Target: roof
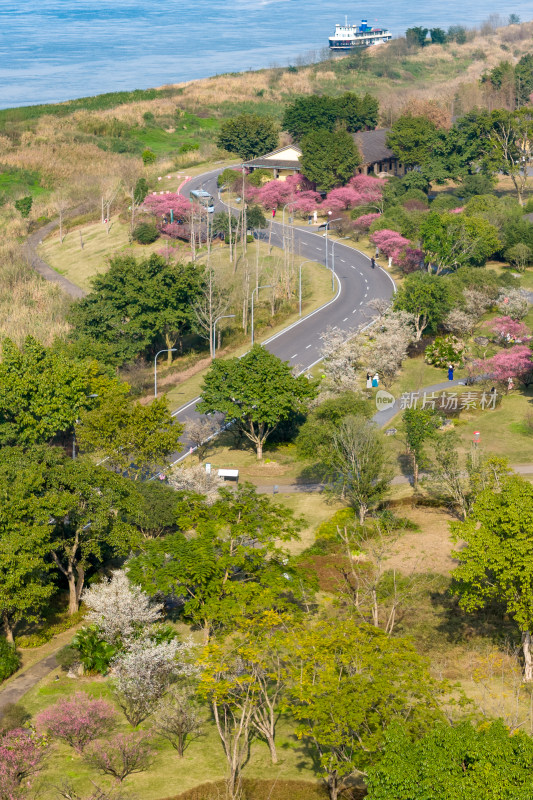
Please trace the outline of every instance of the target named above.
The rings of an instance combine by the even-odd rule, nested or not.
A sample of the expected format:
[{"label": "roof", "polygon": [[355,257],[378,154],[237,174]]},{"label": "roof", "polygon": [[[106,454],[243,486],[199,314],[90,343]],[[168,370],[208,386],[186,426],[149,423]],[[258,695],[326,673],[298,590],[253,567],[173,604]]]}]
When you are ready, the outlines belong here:
[{"label": "roof", "polygon": [[354,138],[360,150],[363,164],[372,164],[396,157],[392,150],[386,145],[386,138],[391,128],[380,129],[365,131],[361,131],[355,134]]},{"label": "roof", "polygon": [[299,170],[301,167],[299,160],[286,160],[280,157],[276,159],[276,156],[288,150],[294,150],[301,155],[302,151],[298,146],[294,144],[284,146],[264,155],[243,163],[243,166],[256,168],[261,167],[284,169],[290,169]]}]

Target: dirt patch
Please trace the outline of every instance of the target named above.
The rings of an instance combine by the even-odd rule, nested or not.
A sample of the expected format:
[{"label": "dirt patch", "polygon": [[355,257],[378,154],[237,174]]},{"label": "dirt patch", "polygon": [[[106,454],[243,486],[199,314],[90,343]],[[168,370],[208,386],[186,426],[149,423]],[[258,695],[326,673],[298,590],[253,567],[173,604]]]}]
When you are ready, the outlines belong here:
[{"label": "dirt patch", "polygon": [[426,573],[431,572],[446,575],[456,566],[456,562],[451,556],[451,551],[453,547],[450,536],[449,523],[456,518],[441,510],[426,508],[413,508],[402,512],[405,516],[420,526],[420,531],[406,531],[399,539],[394,553],[388,561],[388,567],[398,569],[404,573]]}]

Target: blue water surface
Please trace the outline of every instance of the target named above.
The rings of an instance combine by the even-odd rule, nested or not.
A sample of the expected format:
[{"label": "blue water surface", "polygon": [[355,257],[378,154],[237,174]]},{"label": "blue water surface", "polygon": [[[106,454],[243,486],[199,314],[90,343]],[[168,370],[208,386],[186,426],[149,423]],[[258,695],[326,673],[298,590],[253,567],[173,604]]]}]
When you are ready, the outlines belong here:
[{"label": "blue water surface", "polygon": [[475,0],[469,3],[449,0],[445,3],[432,0],[376,0],[366,5],[357,5],[337,0],[174,0],[155,1],[135,0],[18,0],[17,4],[0,0],[0,108],[64,100],[112,91],[159,86],[225,72],[288,64],[311,50],[318,51],[325,46],[336,22],[343,22],[345,14],[352,23],[366,17],[371,24],[378,22],[398,35],[411,25],[446,28],[453,24],[476,25],[494,13],[516,13],[525,21],[533,16],[531,3],[518,0],[505,7],[493,0]]}]

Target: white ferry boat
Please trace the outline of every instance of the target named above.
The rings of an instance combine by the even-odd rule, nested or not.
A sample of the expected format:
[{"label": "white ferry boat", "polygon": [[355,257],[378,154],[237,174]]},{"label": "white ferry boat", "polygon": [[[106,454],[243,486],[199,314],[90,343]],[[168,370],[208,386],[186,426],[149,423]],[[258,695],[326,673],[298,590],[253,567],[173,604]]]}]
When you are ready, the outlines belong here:
[{"label": "white ferry boat", "polygon": [[334,36],[329,37],[329,47],[333,50],[341,50],[345,51],[360,47],[366,47],[380,44],[388,41],[392,39],[392,35],[389,30],[379,27],[374,28],[368,25],[366,20],[362,20],[361,25],[348,25],[346,18],[344,25],[336,23]]}]

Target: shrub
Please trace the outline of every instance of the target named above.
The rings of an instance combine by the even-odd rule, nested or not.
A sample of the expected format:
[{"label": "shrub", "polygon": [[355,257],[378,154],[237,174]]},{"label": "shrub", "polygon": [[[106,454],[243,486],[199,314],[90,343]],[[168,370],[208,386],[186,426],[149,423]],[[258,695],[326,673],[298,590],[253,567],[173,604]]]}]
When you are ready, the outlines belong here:
[{"label": "shrub", "polygon": [[116,654],[116,648],[103,640],[96,627],[84,627],[78,632],[72,641],[72,646],[79,654],[79,659],[86,672],[106,674],[108,670],[110,662]]},{"label": "shrub", "polygon": [[63,670],[67,672],[80,663],[80,656],[78,651],[70,645],[67,645],[60,650],[56,655],[56,660],[58,664]]},{"label": "shrub", "polygon": [[157,159],[156,154],[152,151],[146,148],[142,153],[142,160],[145,165],[150,165],[154,163]]},{"label": "shrub", "polygon": [[43,732],[47,732],[56,738],[66,742],[78,752],[82,753],[88,744],[110,730],[113,726],[115,721],[115,712],[112,706],[104,700],[92,698],[84,692],[78,692],[69,698],[63,698],[37,715],[36,720],[37,729]]},{"label": "shrub", "polygon": [[18,647],[29,649],[42,646],[48,642],[55,636],[68,630],[76,625],[83,620],[85,613],[85,609],[80,609],[78,612],[66,617],[61,621],[50,625],[46,625],[41,629],[34,633],[16,637],[16,643]]},{"label": "shrub", "polygon": [[21,729],[15,729],[3,735],[0,739],[0,799],[5,800],[18,800],[18,798],[27,797],[27,791],[30,787],[32,776],[40,769],[46,749],[43,741],[29,732]]},{"label": "shrub", "polygon": [[179,148],[177,152],[181,154],[199,150],[199,142],[184,142]]},{"label": "shrub", "polygon": [[121,782],[130,774],[146,771],[150,767],[152,750],[148,736],[140,732],[133,732],[114,736],[112,740],[99,740],[90,744],[84,754],[85,761],[92,767],[107,775],[114,777],[117,781]]},{"label": "shrub", "polygon": [[463,356],[464,344],[454,336],[450,335],[445,337],[437,337],[434,343],[428,346],[425,351],[425,359],[427,363],[440,368],[447,368],[449,364],[456,366],[460,366],[463,361]]},{"label": "shrub", "polygon": [[15,646],[9,643],[2,637],[0,637],[0,682],[4,681],[14,673],[20,667],[20,657],[15,648]]},{"label": "shrub", "polygon": [[133,232],[133,237],[136,242],[143,245],[151,244],[159,238],[159,232],[155,224],[150,222],[142,222],[136,226]]},{"label": "shrub", "polygon": [[33,203],[33,199],[31,195],[20,198],[15,201],[15,207],[20,213],[23,218],[29,217]]},{"label": "shrub", "polygon": [[337,536],[337,528],[343,528],[354,523],[355,521],[355,511],[351,508],[346,508],[338,511],[328,520],[320,524],[316,532],[316,539],[336,540]]},{"label": "shrub", "polygon": [[28,712],[25,707],[17,703],[9,703],[4,706],[0,719],[0,736],[1,736],[10,731],[23,728],[28,721],[30,720],[31,716]]}]

